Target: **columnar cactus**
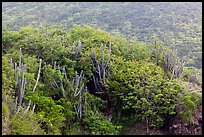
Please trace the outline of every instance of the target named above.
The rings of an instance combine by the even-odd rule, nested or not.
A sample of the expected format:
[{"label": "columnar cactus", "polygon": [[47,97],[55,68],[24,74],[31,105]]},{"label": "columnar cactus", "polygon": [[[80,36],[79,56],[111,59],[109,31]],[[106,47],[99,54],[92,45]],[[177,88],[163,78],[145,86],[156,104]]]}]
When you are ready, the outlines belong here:
[{"label": "columnar cactus", "polygon": [[[15,88],[17,89],[17,94],[16,103],[15,107],[16,106],[14,110],[16,112],[14,112],[15,114],[20,111],[21,105],[22,107],[22,102],[24,94],[25,88],[27,81],[26,83],[26,79],[24,75],[26,70],[26,63],[24,66],[21,62],[22,54],[21,48],[20,47],[19,58],[19,65],[18,67],[16,63],[15,62],[14,74],[16,78]],[[11,67],[13,67],[12,58],[10,63]],[[20,78],[21,71],[22,69],[22,78]]]},{"label": "columnar cactus", "polygon": [[100,53],[102,56],[102,60],[99,62],[96,56],[96,54],[95,50],[92,50],[92,53],[93,59],[91,60],[93,67],[95,70],[96,75],[93,75],[93,79],[95,88],[97,92],[95,93],[101,94],[99,93],[104,93],[104,91],[102,87],[102,85],[105,85],[107,80],[107,78],[108,78],[113,74],[115,70],[111,71],[109,66],[110,64],[110,60],[111,48],[111,44],[109,43],[108,59],[105,63],[104,59],[105,55],[103,46],[102,43],[100,49]]},{"label": "columnar cactus", "polygon": [[[87,87],[84,88],[83,77],[84,79],[83,69],[80,74],[79,76],[76,71],[75,74],[75,78],[73,79],[71,85],[70,83],[69,93],[71,93],[71,91],[74,91],[74,98],[79,100],[77,105],[74,105],[74,108],[77,114],[77,118],[80,120],[82,119],[82,115],[86,116],[87,113],[86,108],[87,110],[86,106],[87,94],[86,96],[87,92]],[[84,102],[82,102],[82,99],[84,99]]]},{"label": "columnar cactus", "polygon": [[79,54],[82,50],[82,44],[79,38],[78,42],[78,46],[76,48],[75,53],[76,51],[75,58],[76,60]]},{"label": "columnar cactus", "polygon": [[[36,82],[33,89],[33,91],[34,93],[37,87],[38,82],[40,77],[41,67],[42,59],[40,59],[39,68],[37,77]],[[29,100],[29,103],[27,107],[22,116],[22,117],[27,113],[29,109],[31,104],[31,100]],[[33,107],[31,115],[34,111],[35,107],[35,102],[33,106]]]},{"label": "columnar cactus", "polygon": [[[78,76],[77,71],[75,71],[75,76],[71,82],[68,80],[66,70],[64,66],[62,69],[64,75],[63,76],[65,79],[66,85],[70,86],[68,87],[64,87],[63,80],[64,79],[60,78],[60,85],[58,85],[56,81],[53,78],[53,80],[57,87],[61,89],[63,97],[67,100],[69,100],[73,101],[78,100],[78,104],[73,106],[75,111],[76,111],[77,117],[80,121],[82,119],[82,115],[86,116],[87,112],[86,103],[87,105],[87,87],[84,87],[83,78],[84,78],[83,69]],[[59,64],[58,66],[58,70],[60,74],[62,74],[60,68]],[[54,66],[55,69],[57,67],[55,66]],[[84,102],[81,101],[84,100]],[[56,65],[56,63],[54,64]],[[68,95],[70,96],[67,96]]]},{"label": "columnar cactus", "polygon": [[[18,67],[16,63],[13,64],[12,60],[11,58],[10,65],[13,69],[14,66],[14,75],[16,79],[15,88],[17,91],[16,102],[14,110],[14,114],[18,113],[23,106],[22,103],[24,95],[26,84],[27,86],[26,76],[25,78],[25,73],[27,68],[26,64],[24,64],[21,62],[22,58],[22,52],[20,47],[19,58],[19,63]],[[41,67],[42,60],[40,59],[39,69],[37,78],[36,83],[34,86],[33,91],[34,92],[36,90],[40,75]],[[22,117],[27,113],[29,109],[31,104],[31,100],[30,100],[26,110],[24,112],[21,117]],[[21,72],[22,70],[22,78],[20,78]],[[34,104],[32,112],[35,108],[35,104]]]}]

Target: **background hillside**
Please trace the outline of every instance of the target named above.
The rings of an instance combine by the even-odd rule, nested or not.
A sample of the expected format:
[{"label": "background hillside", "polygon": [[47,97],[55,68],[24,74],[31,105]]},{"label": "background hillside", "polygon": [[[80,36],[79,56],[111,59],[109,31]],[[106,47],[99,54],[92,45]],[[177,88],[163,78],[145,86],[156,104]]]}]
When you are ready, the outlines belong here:
[{"label": "background hillside", "polygon": [[175,46],[178,51],[178,56],[181,57],[185,56],[192,52],[191,61],[190,59],[186,66],[193,66],[198,68],[202,68],[202,4],[198,2],[178,2],[174,3],[170,2],[122,2],[110,2],[106,3],[100,2],[73,2],[67,3],[59,2],[44,2],[36,3],[38,2],[20,3],[4,2],[2,5],[2,19],[3,25],[7,25],[11,29],[15,30],[23,26],[32,25],[37,26],[43,22],[50,24],[56,24],[70,29],[75,24],[87,24],[93,27],[105,30],[115,35],[124,35],[141,41],[148,42],[150,41],[151,36],[155,35],[168,46],[171,47]]}]

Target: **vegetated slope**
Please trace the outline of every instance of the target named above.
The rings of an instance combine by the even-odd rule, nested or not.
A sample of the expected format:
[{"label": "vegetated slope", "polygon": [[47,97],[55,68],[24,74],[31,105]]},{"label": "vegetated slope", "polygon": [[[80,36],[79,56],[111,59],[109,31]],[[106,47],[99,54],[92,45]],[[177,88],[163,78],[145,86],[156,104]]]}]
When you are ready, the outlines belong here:
[{"label": "vegetated slope", "polygon": [[185,123],[193,128],[200,123],[200,118],[193,119],[193,116],[197,106],[201,106],[202,97],[200,91],[190,92],[188,88],[189,82],[196,86],[201,86],[203,82],[198,79],[197,73],[192,73],[182,64],[183,60],[179,59],[175,54],[173,50],[169,50],[162,46],[156,38],[149,48],[146,44],[121,37],[112,36],[108,32],[98,29],[94,29],[89,26],[82,26],[74,25],[74,27],[68,30],[55,27],[50,25],[38,27],[23,27],[16,31],[3,27],[2,44],[2,128],[3,134],[46,134],[50,135],[55,134],[65,135],[76,134],[91,134],[95,135],[118,134],[124,134],[125,129],[133,124],[143,122],[146,127],[146,135],[152,129],[157,129],[165,125],[168,119],[176,115],[180,117]]},{"label": "vegetated slope", "polygon": [[191,52],[193,53],[190,60],[186,66],[193,66],[198,68],[202,68],[202,4],[199,2],[160,2],[106,2],[52,2],[47,2],[43,3],[31,2],[27,3],[25,2],[11,3],[4,2],[2,6],[2,22],[10,27],[8,28],[16,29],[22,26],[39,24],[43,22],[46,22],[50,24],[60,24],[63,26],[70,28],[74,24],[88,24],[96,28],[100,28],[117,35],[121,34],[127,36],[146,42],[150,41],[151,36],[155,35],[167,45],[171,47],[175,46],[178,50],[178,56],[181,57],[185,56]]}]

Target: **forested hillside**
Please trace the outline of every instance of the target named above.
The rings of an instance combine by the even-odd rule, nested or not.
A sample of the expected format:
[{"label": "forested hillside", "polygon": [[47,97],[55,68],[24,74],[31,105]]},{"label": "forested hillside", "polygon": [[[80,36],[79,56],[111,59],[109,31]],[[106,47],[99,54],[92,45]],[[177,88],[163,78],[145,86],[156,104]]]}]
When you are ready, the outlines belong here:
[{"label": "forested hillside", "polygon": [[159,41],[152,45],[152,49],[143,43],[127,40],[121,37],[115,37],[104,31],[100,30],[96,30],[88,26],[81,27],[77,25],[68,31],[50,26],[45,26],[41,28],[25,27],[21,28],[17,31],[12,31],[7,28],[3,28],[2,45],[2,73],[3,77],[2,86],[2,114],[3,134],[124,134],[123,130],[131,123],[145,122],[147,127],[147,134],[150,128],[160,128],[166,123],[169,117],[178,115],[184,120],[185,124],[199,125],[198,121],[201,117],[194,118],[194,114],[201,105],[201,81],[198,74],[193,70],[188,69],[183,66],[183,60],[179,60],[173,51],[166,49],[159,44]]},{"label": "forested hillside", "polygon": [[22,2],[14,3],[8,3],[4,2],[2,10],[2,18],[3,24],[10,26],[8,27],[15,30],[22,26],[33,25],[37,26],[43,22],[46,22],[50,24],[59,24],[68,28],[72,27],[73,24],[87,24],[93,27],[105,30],[115,35],[123,35],[146,42],[150,41],[152,35],[156,35],[160,40],[164,42],[166,46],[171,47],[175,46],[178,51],[178,56],[181,57],[191,54],[191,59],[185,66],[193,66],[198,68],[202,68],[202,51],[201,53],[202,45],[202,4],[199,2],[174,2],[176,3],[168,2],[98,2],[72,2],[68,3],[60,2],[36,2],[20,3]]},{"label": "forested hillside", "polygon": [[[120,12],[115,10],[121,6],[128,6],[132,7],[130,3],[54,3],[10,3],[3,3],[2,50],[2,135],[122,135],[130,134],[135,135],[155,135],[159,134],[168,135],[193,135],[202,134],[202,70],[191,66],[191,67],[186,66],[192,57],[190,53],[181,58],[178,53],[177,46],[168,47],[158,36],[153,35],[145,35],[149,41],[138,41],[137,39],[111,33],[112,27],[108,25],[111,29],[105,30],[101,29],[106,23],[86,25],[86,17],[92,16],[82,16],[82,14],[97,14],[93,9],[97,8],[105,10],[113,16],[118,15],[122,16],[111,11]],[[77,20],[75,15],[78,11],[82,11],[78,15],[78,22],[76,21],[69,23],[69,19]],[[59,25],[61,18],[68,22],[63,25]],[[150,3],[145,6],[154,5],[157,3]],[[109,5],[118,5],[110,9]],[[123,19],[121,17],[121,22],[116,20],[115,22],[121,23]],[[142,6],[145,3],[138,3]],[[128,35],[135,31],[130,31]],[[87,9],[87,13],[83,11]],[[132,12],[131,10],[123,9]],[[67,17],[68,12],[70,17]],[[126,14],[126,12],[120,14]]]}]

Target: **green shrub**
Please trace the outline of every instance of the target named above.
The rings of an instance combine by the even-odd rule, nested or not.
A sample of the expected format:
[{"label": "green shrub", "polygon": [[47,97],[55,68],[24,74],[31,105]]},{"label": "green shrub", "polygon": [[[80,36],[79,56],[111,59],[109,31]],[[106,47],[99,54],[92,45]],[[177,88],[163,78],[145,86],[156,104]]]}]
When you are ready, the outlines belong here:
[{"label": "green shrub", "polygon": [[111,96],[116,95],[115,100],[117,99],[121,102],[112,106],[117,108],[117,112],[120,107],[122,112],[127,111],[134,114],[138,118],[144,121],[148,119],[148,123],[153,127],[158,127],[162,126],[163,122],[163,115],[169,114],[170,115],[175,114],[174,110],[176,105],[177,98],[177,94],[180,90],[180,86],[174,82],[170,82],[164,78],[164,74],[163,70],[159,67],[151,63],[145,62],[132,62],[124,62],[122,67],[121,65],[116,72],[109,81],[110,90],[109,88]]},{"label": "green shrub", "polygon": [[195,124],[195,123],[193,116],[194,112],[195,114],[196,108],[197,107],[198,107],[202,105],[202,97],[201,93],[195,92],[191,92],[186,89],[184,89],[181,93],[180,95],[179,93],[179,100],[178,105],[181,109],[181,112],[180,110],[179,114],[185,123],[190,124]]},{"label": "green shrub", "polygon": [[21,112],[16,115],[11,117],[10,120],[10,125],[12,129],[11,134],[12,135],[41,135],[45,134],[43,129],[41,129],[39,122],[38,124],[39,120],[39,118],[34,112],[34,114],[30,116],[30,111],[25,115],[23,115],[25,116],[21,118]]},{"label": "green shrub", "polygon": [[87,117],[83,119],[83,121],[85,125],[85,130],[88,131],[88,134],[95,135],[116,135],[120,133],[121,126],[113,125],[109,120],[108,122],[108,118],[100,113],[101,112],[95,111],[95,112],[91,110],[89,112],[88,110],[88,115]]}]

